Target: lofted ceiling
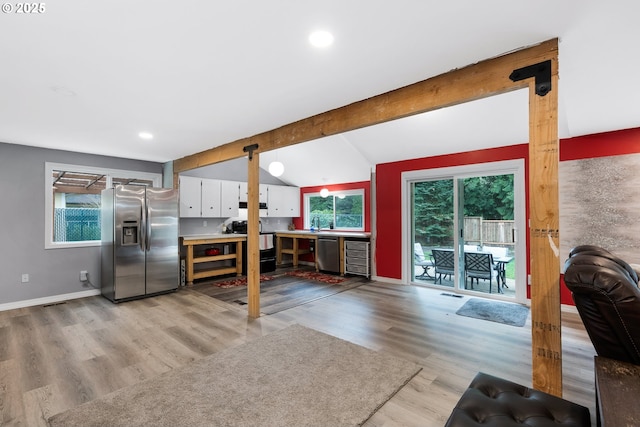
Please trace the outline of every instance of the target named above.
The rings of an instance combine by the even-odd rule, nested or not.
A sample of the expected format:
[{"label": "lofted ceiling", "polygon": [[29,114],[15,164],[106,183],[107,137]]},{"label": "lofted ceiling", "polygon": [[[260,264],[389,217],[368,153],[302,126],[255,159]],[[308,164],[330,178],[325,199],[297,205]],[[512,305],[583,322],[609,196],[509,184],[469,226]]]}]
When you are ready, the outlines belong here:
[{"label": "lofted ceiling", "polygon": [[[399,0],[395,2],[372,0],[309,2],[282,0],[275,2],[240,0],[229,2],[190,0],[175,2],[156,0],[93,2],[79,0],[47,1],[44,13],[27,14],[3,13],[0,17],[0,142],[27,145],[161,162],[166,162],[274,128],[523,47],[557,37],[560,41],[559,133],[562,138],[640,126],[638,101],[640,56],[635,54],[640,33],[636,20],[639,7],[633,0],[523,0],[518,2],[498,0]],[[276,158],[285,164],[284,182],[301,186],[368,180],[371,169],[378,163],[527,142],[528,137],[527,92],[519,91],[261,154],[263,167]],[[324,49],[312,48],[306,38],[314,29],[327,29],[335,35],[334,45]],[[152,132],[153,140],[139,139],[140,131]]]}]

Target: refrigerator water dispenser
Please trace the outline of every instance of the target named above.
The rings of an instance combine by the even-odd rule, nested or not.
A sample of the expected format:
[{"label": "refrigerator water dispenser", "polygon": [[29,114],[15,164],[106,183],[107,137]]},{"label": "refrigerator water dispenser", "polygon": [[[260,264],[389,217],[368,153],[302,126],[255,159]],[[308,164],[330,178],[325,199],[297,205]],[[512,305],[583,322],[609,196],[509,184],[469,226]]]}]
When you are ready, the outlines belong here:
[{"label": "refrigerator water dispenser", "polygon": [[138,245],[138,228],[139,226],[137,221],[124,221],[122,227],[122,246],[134,245]]}]

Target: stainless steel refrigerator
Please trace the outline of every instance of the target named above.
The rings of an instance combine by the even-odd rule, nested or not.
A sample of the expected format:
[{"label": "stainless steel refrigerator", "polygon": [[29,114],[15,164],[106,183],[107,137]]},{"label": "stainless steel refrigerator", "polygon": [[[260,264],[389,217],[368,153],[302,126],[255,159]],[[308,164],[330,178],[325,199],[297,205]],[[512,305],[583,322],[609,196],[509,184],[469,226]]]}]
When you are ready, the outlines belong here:
[{"label": "stainless steel refrigerator", "polygon": [[179,282],[178,213],[178,190],[131,185],[119,185],[102,191],[101,230],[102,235],[101,258],[101,293],[113,303],[177,290]]}]

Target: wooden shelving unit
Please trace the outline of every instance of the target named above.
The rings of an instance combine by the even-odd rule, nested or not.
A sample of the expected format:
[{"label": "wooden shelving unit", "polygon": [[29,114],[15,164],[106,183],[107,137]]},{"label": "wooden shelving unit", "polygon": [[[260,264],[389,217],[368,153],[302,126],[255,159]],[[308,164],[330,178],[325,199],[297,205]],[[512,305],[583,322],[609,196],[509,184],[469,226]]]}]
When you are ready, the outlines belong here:
[{"label": "wooden shelving unit", "polygon": [[[186,249],[185,267],[186,285],[192,285],[194,280],[209,277],[231,274],[235,273],[238,276],[242,274],[242,246],[246,239],[246,235],[219,235],[221,236],[203,237],[198,236],[181,238],[182,244]],[[222,245],[227,244],[233,247],[233,251],[227,254],[211,255],[198,255],[197,246],[205,246]],[[235,261],[233,266],[222,266],[216,265],[213,263],[230,260]],[[196,265],[204,267],[196,272]],[[212,264],[211,268],[206,266],[207,263]]]},{"label": "wooden shelving unit", "polygon": [[[316,242],[318,236],[312,233],[304,234],[298,233],[276,232],[276,265],[282,264],[282,254],[290,254],[293,258],[293,266],[298,267],[298,259],[300,255],[312,253],[311,249],[305,248],[299,248],[299,241],[300,239]],[[316,270],[318,270],[317,259],[314,253],[314,259]]]}]

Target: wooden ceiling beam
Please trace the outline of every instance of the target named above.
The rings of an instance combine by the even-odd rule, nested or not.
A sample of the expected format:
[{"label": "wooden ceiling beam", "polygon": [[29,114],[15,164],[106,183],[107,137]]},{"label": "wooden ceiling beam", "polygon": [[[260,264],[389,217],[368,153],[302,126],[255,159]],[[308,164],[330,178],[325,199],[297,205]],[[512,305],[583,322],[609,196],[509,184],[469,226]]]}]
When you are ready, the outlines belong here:
[{"label": "wooden ceiling beam", "polygon": [[509,77],[513,70],[550,59],[555,60],[557,53],[557,38],[525,49],[516,51],[471,65],[392,91],[320,114],[253,136],[234,141],[191,155],[173,161],[173,170],[176,175],[184,171],[246,156],[243,147],[258,143],[257,153],[269,151],[401,118],[528,87],[528,81],[512,82]]}]

